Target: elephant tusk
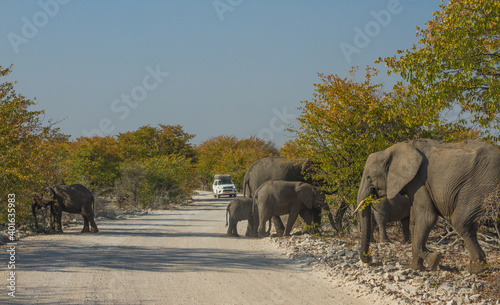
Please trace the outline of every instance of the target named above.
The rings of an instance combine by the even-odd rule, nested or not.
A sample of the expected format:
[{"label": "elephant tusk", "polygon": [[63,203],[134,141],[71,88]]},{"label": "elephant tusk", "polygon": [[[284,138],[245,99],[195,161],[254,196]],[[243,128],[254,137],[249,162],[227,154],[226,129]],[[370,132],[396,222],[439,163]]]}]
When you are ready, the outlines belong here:
[{"label": "elephant tusk", "polygon": [[361,207],[364,203],[365,199],[363,199],[358,205],[354,212],[352,213],[356,213]]}]

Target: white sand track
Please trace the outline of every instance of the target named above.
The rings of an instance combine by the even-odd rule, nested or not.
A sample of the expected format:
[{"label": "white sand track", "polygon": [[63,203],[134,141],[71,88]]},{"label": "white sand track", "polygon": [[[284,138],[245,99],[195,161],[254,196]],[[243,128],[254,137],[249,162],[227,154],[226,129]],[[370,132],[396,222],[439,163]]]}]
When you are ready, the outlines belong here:
[{"label": "white sand track", "polygon": [[[8,296],[6,288],[1,288],[0,304],[371,304],[369,299],[355,298],[350,292],[334,286],[318,273],[297,264],[287,258],[272,244],[261,239],[225,237],[225,209],[230,199],[213,199],[211,193],[201,192],[193,198],[194,202],[174,210],[156,211],[151,214],[128,219],[102,220],[98,222],[100,232],[96,234],[80,234],[81,227],[66,228],[64,234],[33,236],[20,240],[16,255],[17,296],[15,300]],[[242,236],[246,228],[246,221],[238,225],[239,232]],[[7,279],[7,271],[5,267],[3,273]]]}]

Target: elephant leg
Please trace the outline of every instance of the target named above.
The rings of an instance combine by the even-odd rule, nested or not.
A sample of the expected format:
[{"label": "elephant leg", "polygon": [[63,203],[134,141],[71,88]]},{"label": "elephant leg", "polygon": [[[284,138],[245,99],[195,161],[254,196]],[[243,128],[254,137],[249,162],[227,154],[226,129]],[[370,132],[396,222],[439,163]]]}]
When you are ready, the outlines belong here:
[{"label": "elephant leg", "polygon": [[285,230],[285,226],[284,226],[282,221],[280,217],[278,216],[273,216],[272,219],[272,221],[275,227],[276,232],[278,236],[283,236]]},{"label": "elephant leg", "polygon": [[260,221],[259,219],[258,233],[258,237],[267,237],[271,235],[267,232],[266,233],[265,227],[266,223],[266,219],[261,219]]},{"label": "elephant leg", "polygon": [[392,241],[388,238],[387,231],[387,225],[385,221],[376,222],[378,223],[379,234],[380,242],[383,243],[389,243]]},{"label": "elephant leg", "polygon": [[270,235],[267,231],[266,233],[266,223],[271,217],[271,216],[270,212],[266,210],[261,212],[261,210],[259,210],[259,216],[258,235],[260,237],[267,237]]},{"label": "elephant leg", "polygon": [[99,231],[96,224],[94,219],[93,217],[89,217],[89,220],[91,228],[90,232],[93,233],[98,233]]},{"label": "elephant leg", "polygon": [[238,233],[237,232],[237,221],[230,219],[228,229],[227,236],[238,237],[239,237]]},{"label": "elephant leg", "polygon": [[477,232],[478,226],[476,221],[469,219],[464,219],[457,217],[452,217],[451,221],[454,228],[457,232],[463,239],[465,243],[469,253],[470,257],[470,263],[467,269],[470,273],[475,274],[479,273],[485,270],[486,261],[486,257],[484,252],[481,248],[477,239]]},{"label": "elephant leg", "polygon": [[287,224],[285,229],[284,236],[290,236],[290,233],[295,222],[300,212],[301,206],[301,204],[294,204],[296,205],[292,205],[292,207],[289,213]]},{"label": "elephant leg", "polygon": [[403,233],[403,237],[404,237],[403,243],[408,243],[410,239],[410,228],[409,230],[410,223],[410,219],[411,218],[407,217],[401,220],[401,221]]},{"label": "elephant leg", "polygon": [[[84,217],[84,227],[82,231],[82,233],[87,232],[94,233],[98,233],[99,231],[95,222],[93,215],[94,215],[91,208],[86,209],[84,208],[82,212],[82,216]],[[89,222],[90,224],[91,229],[89,231]]]},{"label": "elephant leg", "polygon": [[471,274],[477,274],[485,270],[486,266],[486,257],[484,252],[481,248],[478,242],[477,237],[476,231],[473,232],[466,235],[460,235],[464,240],[470,256],[470,263],[467,269]]},{"label": "elephant leg", "polygon": [[442,256],[440,252],[432,252],[427,249],[426,244],[429,235],[433,227],[437,221],[437,213],[427,194],[420,194],[419,200],[415,197],[414,205],[412,206],[411,210],[412,244],[413,260],[412,267],[417,270],[423,270],[423,261],[425,260],[430,270],[435,270]]},{"label": "elephant leg", "polygon": [[250,217],[248,220],[247,229],[245,233],[246,238],[247,237],[251,237],[253,234],[253,228],[252,223],[253,221]]},{"label": "elephant leg", "polygon": [[89,219],[86,215],[82,213],[82,215],[84,222],[84,226],[81,232],[82,233],[88,233],[90,232],[89,223]]},{"label": "elephant leg", "polygon": [[233,236],[235,237],[239,237],[238,230],[237,232],[237,227],[238,221],[233,221],[233,223],[231,227],[232,235]]},{"label": "elephant leg", "polygon": [[54,217],[55,219],[55,232],[58,233],[63,233],[62,226],[62,211],[61,209],[57,209],[56,208]]},{"label": "elephant leg", "polygon": [[[52,205],[51,204],[49,214],[50,220],[49,218],[50,223],[50,227],[52,232],[55,232],[56,230],[56,223],[57,213],[54,206]],[[44,212],[44,216],[47,214],[46,213],[46,209]],[[45,221],[45,217],[44,217],[44,221]]]}]

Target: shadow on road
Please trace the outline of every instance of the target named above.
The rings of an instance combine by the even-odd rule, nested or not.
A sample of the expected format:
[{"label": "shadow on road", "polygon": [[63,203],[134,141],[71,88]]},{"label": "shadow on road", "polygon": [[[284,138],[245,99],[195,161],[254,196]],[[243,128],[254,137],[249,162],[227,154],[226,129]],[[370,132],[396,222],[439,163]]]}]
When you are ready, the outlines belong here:
[{"label": "shadow on road", "polygon": [[275,258],[265,257],[261,253],[235,250],[227,250],[203,248],[161,248],[141,247],[125,245],[111,246],[96,246],[88,247],[70,246],[57,242],[53,242],[50,248],[45,248],[41,251],[34,251],[27,253],[20,251],[18,262],[23,271],[52,272],[74,272],[73,269],[83,267],[91,269],[100,268],[120,269],[125,270],[159,272],[194,272],[207,271],[228,272],[234,269],[259,269],[266,270],[283,268],[291,263],[286,258]]}]

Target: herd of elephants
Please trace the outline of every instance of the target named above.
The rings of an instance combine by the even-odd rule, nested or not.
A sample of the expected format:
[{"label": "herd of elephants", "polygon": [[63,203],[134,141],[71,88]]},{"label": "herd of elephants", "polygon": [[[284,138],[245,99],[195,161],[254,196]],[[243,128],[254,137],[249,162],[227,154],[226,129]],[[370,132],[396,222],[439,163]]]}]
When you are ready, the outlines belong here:
[{"label": "herd of elephants", "polygon": [[[380,241],[388,241],[385,226],[388,222],[402,221],[405,242],[411,238],[413,259],[412,267],[417,270],[424,269],[424,261],[428,269],[435,270],[442,256],[439,252],[430,251],[426,246],[427,239],[439,216],[449,221],[454,229],[464,240],[470,256],[470,262],[467,268],[470,273],[478,273],[486,269],[486,257],[477,239],[478,221],[485,211],[485,198],[497,190],[500,182],[500,147],[479,141],[469,141],[457,143],[446,143],[428,139],[420,139],[397,143],[384,150],[370,154],[366,162],[360,183],[357,198],[359,213],[361,236],[360,259],[366,263],[370,262],[369,248],[374,224],[379,226]],[[226,209],[226,226],[229,218],[227,236],[238,236],[236,228],[238,221],[248,220],[246,236],[269,236],[272,221],[278,235],[289,235],[299,214],[307,224],[321,222],[321,209],[326,209],[333,227],[333,219],[324,194],[314,182],[305,178],[311,163],[308,159],[288,160],[282,157],[267,157],[257,161],[249,167],[244,179],[244,196],[233,199]],[[94,198],[91,192],[83,186],[77,185],[55,185],[44,189],[41,193],[34,196],[32,210],[35,217],[37,208],[50,206],[52,228],[57,232],[62,232],[61,223],[62,211],[82,214],[84,221],[83,232],[97,233],[98,229],[94,219]],[[374,196],[383,200],[371,204],[365,203],[365,199]],[[285,228],[279,216],[288,214],[288,220]],[[267,221],[270,228],[266,231]]]}]

